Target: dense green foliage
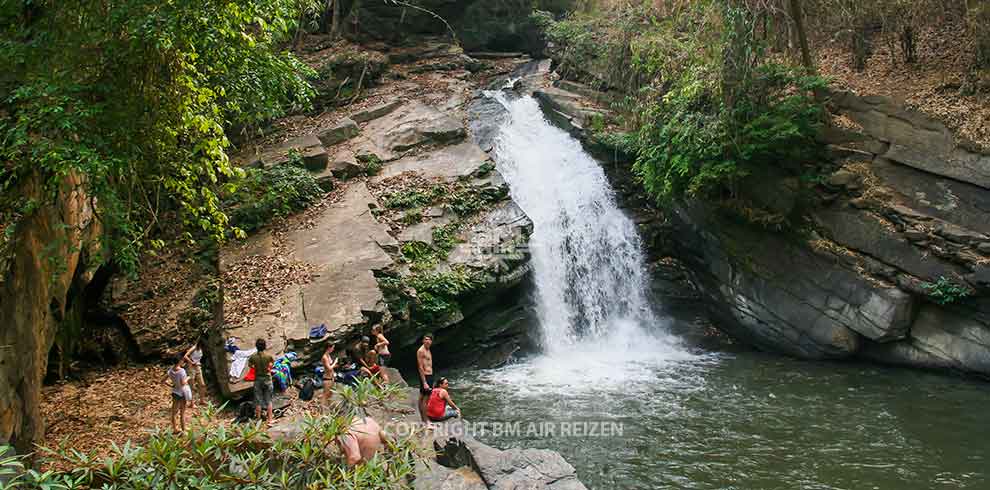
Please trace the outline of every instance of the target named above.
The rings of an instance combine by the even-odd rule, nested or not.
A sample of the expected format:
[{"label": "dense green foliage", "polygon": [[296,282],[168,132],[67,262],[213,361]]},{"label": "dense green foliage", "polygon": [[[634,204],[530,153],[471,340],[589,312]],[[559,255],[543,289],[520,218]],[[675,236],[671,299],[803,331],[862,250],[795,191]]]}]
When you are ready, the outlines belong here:
[{"label": "dense green foliage", "polygon": [[714,1],[684,3],[672,12],[661,13],[649,7],[629,8],[606,14],[576,15],[547,27],[548,36],[555,42],[563,71],[599,87],[617,89],[628,96],[614,104],[625,119],[618,122],[630,131],[622,134],[598,134],[599,142],[637,156],[634,169],[648,194],[661,201],[690,197],[720,198],[735,197],[741,181],[762,167],[775,167],[785,173],[798,171],[802,164],[815,161],[822,149],[816,138],[825,117],[824,105],[815,95],[827,82],[787,63],[786,59],[772,56],[756,32],[757,23],[747,11]]},{"label": "dense green foliage", "polygon": [[224,208],[229,210],[231,224],[244,231],[252,231],[259,228],[276,217],[283,217],[306,207],[321,197],[324,193],[312,173],[297,165],[277,165],[267,169],[248,169],[231,194],[224,201]]},{"label": "dense green foliage", "polygon": [[122,267],[133,269],[141,250],[154,232],[165,226],[164,213],[174,213],[181,221],[185,239],[222,240],[229,223],[221,209],[217,188],[238,172],[228,161],[226,130],[266,120],[307,104],[313,93],[306,80],[310,70],[278,46],[292,30],[302,2],[298,0],[230,0],[176,1],[126,0],[107,3],[75,0],[0,1],[0,105],[0,158],[4,163],[0,176],[1,206],[5,222],[41,203],[27,203],[19,196],[19,185],[33,174],[39,174],[51,191],[70,171],[85,176],[88,193],[97,200],[99,217],[107,233],[108,251]]},{"label": "dense green foliage", "polygon": [[211,490],[234,489],[364,489],[407,488],[419,455],[415,440],[411,437],[390,442],[384,453],[363,464],[353,467],[346,466],[335,440],[346,431],[359,411],[356,407],[382,403],[385,397],[394,397],[397,389],[376,387],[373,383],[366,382],[354,389],[347,387],[342,394],[354,409],[334,416],[308,417],[302,421],[304,430],[301,436],[292,441],[273,441],[260,424],[243,424],[226,427],[216,422],[216,410],[207,410],[191,424],[190,429],[183,433],[157,432],[143,445],[128,445],[114,448],[114,454],[106,459],[94,458],[77,449],[63,448],[43,451],[45,459],[70,463],[72,471],[41,471],[26,469],[22,459],[15,457],[0,459],[0,490],[96,489],[139,490],[166,489],[194,489]]},{"label": "dense green foliage", "polygon": [[941,275],[935,283],[925,283],[921,286],[927,291],[930,298],[937,303],[941,305],[946,305],[958,302],[970,296],[971,292],[967,287],[956,283]]}]

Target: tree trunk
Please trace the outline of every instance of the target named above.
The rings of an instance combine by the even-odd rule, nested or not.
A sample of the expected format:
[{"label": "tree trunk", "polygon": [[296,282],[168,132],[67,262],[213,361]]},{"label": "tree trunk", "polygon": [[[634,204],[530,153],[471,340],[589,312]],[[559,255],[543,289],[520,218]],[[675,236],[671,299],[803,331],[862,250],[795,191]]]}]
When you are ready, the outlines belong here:
[{"label": "tree trunk", "polygon": [[804,22],[803,13],[800,0],[789,0],[790,13],[794,23],[802,60],[802,63],[810,74],[815,72],[815,67],[811,55]]},{"label": "tree trunk", "polygon": [[917,59],[913,29],[910,25],[905,25],[901,33],[900,38],[901,49],[904,56],[905,62],[910,64],[915,63]]},{"label": "tree trunk", "polygon": [[331,22],[330,34],[332,39],[336,40],[339,36],[340,32],[340,0],[328,0],[329,3],[332,4]]}]

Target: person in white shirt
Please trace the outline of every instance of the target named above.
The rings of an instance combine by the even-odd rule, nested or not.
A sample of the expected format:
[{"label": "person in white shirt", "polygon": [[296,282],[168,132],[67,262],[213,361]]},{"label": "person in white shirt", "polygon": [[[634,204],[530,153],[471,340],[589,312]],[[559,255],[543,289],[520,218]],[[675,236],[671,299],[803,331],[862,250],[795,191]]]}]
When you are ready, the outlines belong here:
[{"label": "person in white shirt", "polygon": [[192,399],[192,394],[189,385],[189,378],[184,367],[186,360],[186,355],[180,355],[177,359],[176,364],[168,370],[168,378],[171,383],[171,392],[172,404],[170,410],[171,424],[173,433],[176,429],[176,415],[179,415],[179,425],[182,431],[185,431],[185,411],[187,403]]},{"label": "person in white shirt", "polygon": [[187,370],[190,380],[190,385],[194,390],[195,397],[189,402],[189,408],[195,408],[196,401],[203,402],[207,397],[205,382],[202,370],[202,364],[203,352],[198,340],[184,355],[185,361],[188,368]]}]

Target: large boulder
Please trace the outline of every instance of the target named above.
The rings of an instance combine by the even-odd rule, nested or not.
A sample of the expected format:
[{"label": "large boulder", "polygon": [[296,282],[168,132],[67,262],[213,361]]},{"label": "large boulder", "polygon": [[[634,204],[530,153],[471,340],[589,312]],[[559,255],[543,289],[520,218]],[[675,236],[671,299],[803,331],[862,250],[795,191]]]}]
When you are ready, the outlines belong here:
[{"label": "large boulder", "polygon": [[678,208],[675,217],[679,223],[683,241],[679,244],[682,256],[694,272],[697,283],[710,301],[715,316],[723,321],[719,325],[735,337],[766,349],[814,359],[851,357],[858,352],[864,338],[882,342],[904,337],[911,324],[914,302],[910,295],[862,274],[829,253],[818,252],[791,240],[718,218],[716,214],[700,205]]},{"label": "large boulder", "polygon": [[923,114],[908,108],[888,97],[878,96],[859,96],[849,92],[837,91],[832,94],[832,103],[839,112],[847,116],[862,127],[863,132],[881,142],[889,143],[889,147],[883,156],[888,159],[927,172],[990,189],[990,155],[976,149],[966,142],[959,139],[943,124]]},{"label": "large boulder", "polygon": [[437,460],[440,464],[453,468],[471,467],[480,477],[489,490],[541,489],[554,490],[582,490],[587,489],[577,477],[575,469],[557,452],[539,449],[519,449],[499,450],[483,444],[470,436],[460,420],[454,420],[446,423],[439,428],[434,444],[437,454]]},{"label": "large boulder", "polygon": [[907,366],[949,370],[990,377],[990,301],[983,299],[966,304],[946,307],[931,304],[921,306],[917,318],[911,328],[910,338],[896,343],[871,345],[863,351],[863,356],[882,362]]}]

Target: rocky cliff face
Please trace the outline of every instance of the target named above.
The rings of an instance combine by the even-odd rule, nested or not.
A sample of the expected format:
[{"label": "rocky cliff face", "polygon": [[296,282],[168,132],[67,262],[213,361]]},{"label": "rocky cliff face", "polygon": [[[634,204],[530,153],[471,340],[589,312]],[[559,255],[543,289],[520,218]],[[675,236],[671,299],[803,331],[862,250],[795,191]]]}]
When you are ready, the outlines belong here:
[{"label": "rocky cliff face", "polygon": [[[17,450],[25,452],[34,450],[33,444],[43,436],[44,426],[39,410],[41,384],[46,372],[48,355],[60,327],[79,306],[81,289],[93,278],[87,259],[99,250],[99,226],[81,180],[78,176],[71,174],[65,177],[53,205],[42,206],[18,222],[10,260],[4,270],[0,287],[0,316],[4,324],[0,331],[0,442],[14,445]],[[48,190],[43,189],[39,179],[29,181],[20,191],[27,198],[46,203]]]},{"label": "rocky cliff face", "polygon": [[[834,93],[830,102],[838,124],[822,135],[832,154],[832,167],[808,196],[798,195],[798,185],[785,176],[765,175],[750,189],[752,199],[782,214],[791,214],[801,204],[806,223],[788,231],[770,230],[746,223],[716,207],[696,202],[681,203],[644,227],[687,272],[691,282],[679,288],[698,291],[720,329],[741,340],[767,350],[812,359],[864,358],[889,363],[990,376],[990,240],[987,213],[990,208],[990,156],[954,136],[945,126],[883,97],[862,97],[848,93]],[[538,94],[551,118],[600,152],[585,128],[598,109],[584,87],[561,81],[557,87]],[[628,179],[628,161],[615,166],[609,175],[620,184]],[[649,208],[641,203],[632,203],[631,210]],[[628,192],[619,195],[636,200]]]},{"label": "rocky cliff face", "polygon": [[[318,174],[344,180],[327,204],[308,211],[278,231],[263,230],[245,242],[222,252],[222,274],[280,260],[303,272],[303,278],[273,291],[274,299],[266,307],[227,316],[225,325],[210,341],[219,382],[226,396],[238,396],[250,387],[242,372],[229,376],[232,356],[222,348],[229,338],[242,348],[249,348],[256,338],[266,338],[273,354],[292,351],[300,355],[299,365],[313,365],[330,342],[339,346],[368,334],[372,325],[383,325],[398,357],[413,352],[419,335],[436,330],[438,359],[446,359],[441,353],[460,351],[466,342],[473,342],[470,352],[477,357],[479,347],[521,343],[523,331],[481,330],[470,327],[487,316],[484,312],[520,285],[530,269],[524,248],[533,224],[508,196],[508,190],[487,154],[468,137],[461,110],[468,97],[453,97],[440,107],[417,100],[394,100],[356,112],[326,128],[261,152],[256,165],[282,165],[289,148],[298,149],[307,168]],[[322,325],[327,331],[314,337],[309,330]],[[464,328],[478,335],[462,336]],[[512,348],[495,357],[511,355]],[[499,337],[498,343],[485,339]]]}]

